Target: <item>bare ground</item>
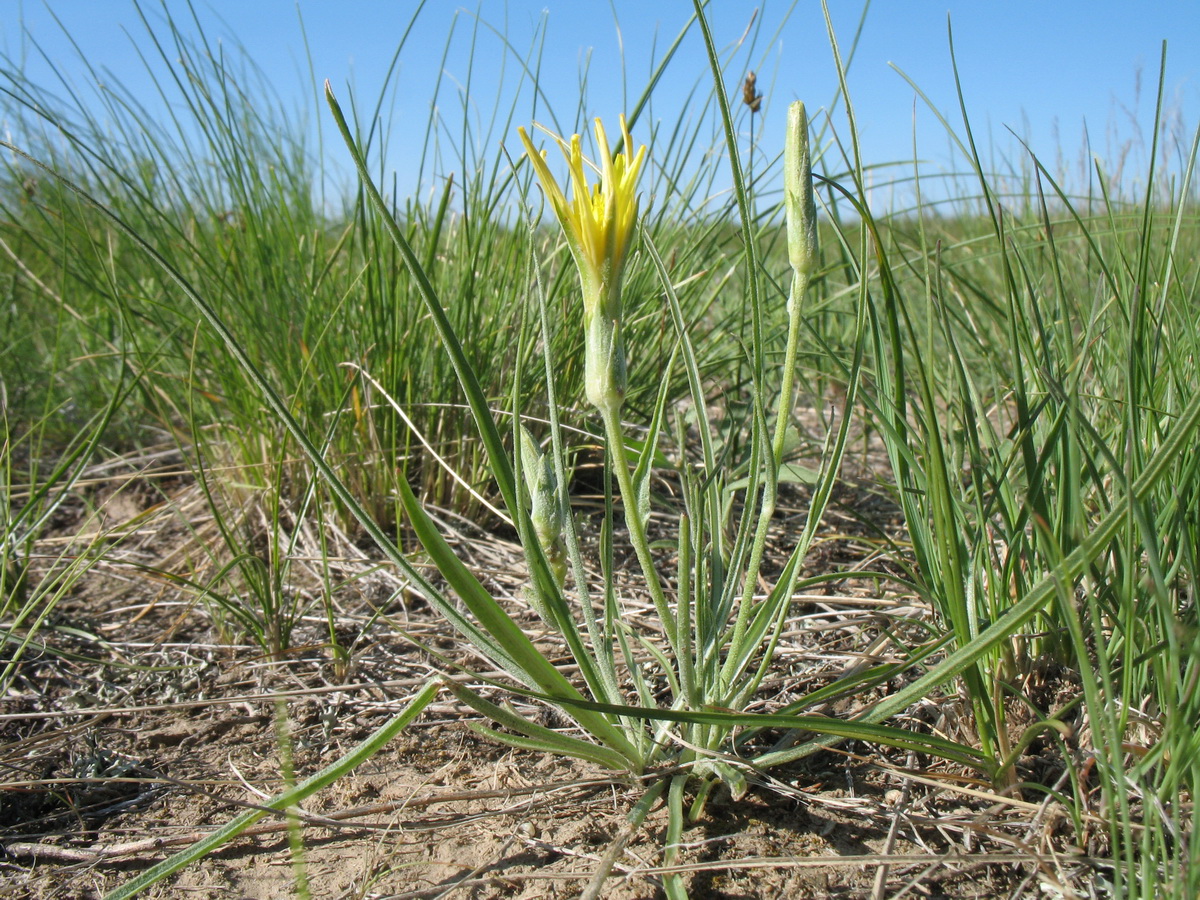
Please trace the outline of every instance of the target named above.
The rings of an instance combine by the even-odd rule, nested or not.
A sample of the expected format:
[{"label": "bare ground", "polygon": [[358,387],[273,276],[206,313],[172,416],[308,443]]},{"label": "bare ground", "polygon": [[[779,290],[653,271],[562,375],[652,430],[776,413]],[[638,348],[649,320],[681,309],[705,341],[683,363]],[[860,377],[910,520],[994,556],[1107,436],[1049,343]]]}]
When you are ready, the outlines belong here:
[{"label": "bare ground", "polygon": [[[483,669],[403,581],[336,529],[326,535],[323,572],[320,545],[310,533],[297,546],[285,594],[299,610],[290,653],[276,661],[239,639],[231,618],[198,595],[224,557],[202,495],[170,457],[98,473],[63,510],[31,559],[30,585],[47,584],[86,548],[104,548],[98,562],[63,584],[35,646],[0,646],[0,666],[17,659],[0,707],[0,895],[15,898],[95,898],[283,788],[288,754],[299,780],[333,761],[393,715],[440,666],[427,650],[448,654],[468,668]],[[308,892],[319,898],[578,897],[608,854],[617,860],[599,895],[611,900],[660,896],[665,810],[654,810],[644,827],[631,835],[625,818],[640,794],[639,786],[588,765],[516,751],[487,741],[468,729],[471,712],[442,699],[389,747],[304,806],[302,827],[271,816],[222,850],[147,891],[149,897],[278,897]],[[687,833],[680,867],[693,898],[1086,896],[1093,890],[1103,829],[1085,816],[1083,834],[1044,792],[1000,797],[975,777],[939,762],[848,743],[755,778],[750,794],[738,801],[718,794]],[[815,570],[846,572],[846,577],[798,598],[760,708],[775,707],[862,664],[891,658],[883,626],[902,630],[929,613],[916,599],[882,591],[880,579],[853,574],[881,566],[860,520],[894,528],[893,515],[873,493],[847,488],[810,561]],[[522,576],[517,547],[446,518],[465,556],[536,634],[538,622],[519,599]],[[933,697],[903,717],[904,724],[969,740],[957,697]],[[1051,745],[1035,740],[1020,763],[1022,777],[1062,789],[1066,770]],[[350,651],[348,662],[331,652],[321,596],[331,585],[338,642]],[[850,716],[869,694],[836,705],[828,712]],[[803,491],[795,490],[783,517],[802,515]],[[1069,687],[1046,678],[1046,696]],[[531,710],[556,726],[553,712]]]}]

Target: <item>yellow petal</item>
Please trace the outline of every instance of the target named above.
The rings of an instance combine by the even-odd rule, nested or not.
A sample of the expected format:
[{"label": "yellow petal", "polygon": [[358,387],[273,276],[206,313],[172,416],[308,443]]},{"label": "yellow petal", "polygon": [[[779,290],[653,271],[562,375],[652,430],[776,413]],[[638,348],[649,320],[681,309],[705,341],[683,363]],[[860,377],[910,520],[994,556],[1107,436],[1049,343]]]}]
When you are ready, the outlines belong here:
[{"label": "yellow petal", "polygon": [[[614,157],[601,119],[594,121],[597,148],[600,155],[599,166],[593,165],[583,157],[580,135],[573,135],[569,143],[546,129],[542,128],[559,146],[567,160],[570,184],[570,201],[549,172],[544,155],[536,152],[523,128],[518,129],[536,172],[567,235],[579,265],[589,268],[586,278],[620,278],[621,270],[637,218],[636,184],[645,156],[645,145],[634,154],[627,124],[623,115],[619,121],[623,140],[622,152]],[[599,176],[596,184],[589,184],[585,165],[590,166]]]},{"label": "yellow petal", "polygon": [[534,148],[528,135],[523,127],[519,127],[518,132],[544,191],[560,221],[565,225],[564,217],[568,206],[566,198],[547,165],[544,151],[540,152]]}]

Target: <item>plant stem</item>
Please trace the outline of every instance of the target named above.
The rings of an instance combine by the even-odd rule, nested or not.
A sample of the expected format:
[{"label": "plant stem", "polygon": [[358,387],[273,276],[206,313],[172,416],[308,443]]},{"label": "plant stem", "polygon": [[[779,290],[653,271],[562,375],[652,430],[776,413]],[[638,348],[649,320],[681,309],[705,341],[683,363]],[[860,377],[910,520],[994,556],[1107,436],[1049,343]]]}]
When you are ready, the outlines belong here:
[{"label": "plant stem", "polygon": [[763,486],[757,528],[743,585],[743,591],[730,643],[730,648],[721,675],[721,693],[727,692],[736,674],[734,670],[743,654],[735,652],[744,638],[752,605],[754,587],[758,580],[770,522],[774,514],[778,490],[778,473],[782,464],[783,449],[793,401],[795,364],[799,341],[801,301],[808,285],[808,274],[794,273],[787,307],[789,323],[787,340],[771,455],[766,461],[770,474]]},{"label": "plant stem", "polygon": [[642,517],[638,507],[638,495],[631,477],[628,456],[624,442],[618,409],[607,406],[600,408],[607,439],[608,450],[612,457],[625,512],[625,520],[631,542],[638,557],[652,601],[663,625],[664,632],[674,652],[678,655],[677,639],[678,635],[676,619],[665,596],[654,562]]}]

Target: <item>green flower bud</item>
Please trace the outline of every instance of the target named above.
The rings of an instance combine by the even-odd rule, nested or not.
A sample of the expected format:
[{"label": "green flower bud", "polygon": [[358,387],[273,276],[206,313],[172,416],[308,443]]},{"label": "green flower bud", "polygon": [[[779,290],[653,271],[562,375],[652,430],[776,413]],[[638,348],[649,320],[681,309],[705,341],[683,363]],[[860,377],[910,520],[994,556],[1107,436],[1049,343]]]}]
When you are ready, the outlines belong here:
[{"label": "green flower bud", "polygon": [[626,362],[621,330],[621,320],[598,314],[587,320],[585,327],[585,395],[589,402],[599,410],[618,411],[623,403],[626,389]]},{"label": "green flower bud", "polygon": [[[542,452],[536,441],[525,427],[520,428],[520,447],[523,478],[530,496],[530,517],[538,543],[546,557],[560,586],[564,581],[566,570],[565,548],[562,535],[565,524],[557,495],[557,478],[549,455]],[[547,618],[543,610],[537,609],[543,618]]]},{"label": "green flower bud", "polygon": [[811,161],[808,136],[808,126],[804,102],[796,101],[789,106],[784,166],[784,179],[789,261],[797,276],[807,279],[816,264],[818,251],[816,210],[812,184]]}]

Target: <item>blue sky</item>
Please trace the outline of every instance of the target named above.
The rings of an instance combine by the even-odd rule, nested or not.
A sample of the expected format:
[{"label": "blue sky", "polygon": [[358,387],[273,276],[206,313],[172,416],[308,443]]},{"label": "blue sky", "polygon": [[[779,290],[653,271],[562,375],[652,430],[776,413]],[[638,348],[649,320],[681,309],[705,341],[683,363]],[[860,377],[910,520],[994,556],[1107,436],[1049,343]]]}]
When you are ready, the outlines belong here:
[{"label": "blue sky", "polygon": [[[1017,153],[1006,128],[1019,133],[1050,166],[1078,173],[1086,123],[1094,152],[1110,170],[1144,171],[1163,38],[1168,40],[1165,104],[1168,115],[1187,142],[1200,119],[1200,15],[1196,0],[1166,0],[1137,4],[1107,0],[876,0],[870,7],[848,78],[867,162],[911,159],[915,131],[918,155],[934,168],[949,166],[949,143],[936,119],[915,99],[914,91],[889,64],[902,68],[961,129],[947,37],[947,14],[953,24],[958,65],[976,138],[1000,157]],[[576,127],[583,67],[587,59],[587,114],[612,119],[636,100],[653,64],[692,13],[690,0],[488,0],[464,7],[447,0],[428,0],[402,50],[390,108],[389,167],[412,189],[436,76],[444,75],[439,103],[447,120],[461,121],[462,88],[470,75],[470,116],[480,123],[518,89],[521,62],[539,29],[546,28],[540,84],[563,129]],[[376,0],[195,0],[196,11],[208,40],[243,46],[289,108],[306,111],[310,123],[329,116],[313,94],[307,51],[317,80],[327,78],[344,98],[352,84],[360,99],[373,101],[417,3]],[[0,0],[0,51],[23,64],[24,78],[51,86],[54,77],[42,53],[88,97],[89,80],[79,54],[157,109],[153,85],[137,52],[151,46],[131,0]],[[730,90],[750,67],[759,73],[759,88],[766,94],[764,148],[778,150],[788,101],[804,98],[812,114],[829,105],[836,92],[836,77],[819,1],[764,2],[748,32],[755,4],[715,0],[710,15],[716,43],[731,53]],[[687,108],[688,91],[708,72],[700,36],[693,28],[654,95],[653,117],[671,122],[681,113],[703,115],[705,110]],[[849,51],[862,8],[860,2],[829,0],[842,53]],[[186,3],[167,3],[180,27],[193,29]],[[514,143],[516,135],[480,132],[477,141]],[[160,25],[164,15],[158,3],[145,2],[148,19]],[[497,32],[506,34],[513,50],[506,50]]]}]

